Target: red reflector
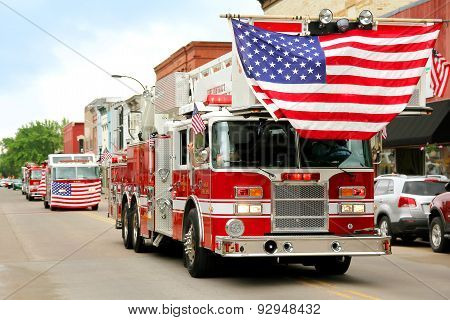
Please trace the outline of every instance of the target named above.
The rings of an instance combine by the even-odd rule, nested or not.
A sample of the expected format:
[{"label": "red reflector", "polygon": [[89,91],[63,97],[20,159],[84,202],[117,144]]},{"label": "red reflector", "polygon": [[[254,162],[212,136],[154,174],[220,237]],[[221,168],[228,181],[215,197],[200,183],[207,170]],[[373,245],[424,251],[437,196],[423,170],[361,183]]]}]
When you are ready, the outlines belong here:
[{"label": "red reflector", "polygon": [[427,182],[440,182],[440,180],[435,178],[428,178],[423,181]]},{"label": "red reflector", "polygon": [[288,180],[293,181],[316,181],[320,180],[320,173],[282,173],[281,175],[281,179],[284,181]]},{"label": "red reflector", "polygon": [[237,188],[236,193],[237,196],[249,196],[249,189],[247,188]]},{"label": "red reflector", "polygon": [[417,207],[415,199],[407,197],[400,197],[398,203],[398,207]]}]

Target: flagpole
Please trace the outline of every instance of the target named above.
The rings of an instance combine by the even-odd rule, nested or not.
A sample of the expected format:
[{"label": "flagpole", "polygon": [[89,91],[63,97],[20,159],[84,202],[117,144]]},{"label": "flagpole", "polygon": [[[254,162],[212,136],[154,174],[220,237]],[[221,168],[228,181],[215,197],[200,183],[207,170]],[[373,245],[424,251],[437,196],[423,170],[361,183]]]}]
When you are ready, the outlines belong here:
[{"label": "flagpole", "polygon": [[[219,18],[234,19],[244,19],[267,20],[305,20],[318,21],[320,17],[310,16],[303,16],[281,15],[262,15],[240,14],[233,14],[229,13],[227,14],[221,14]],[[434,23],[449,22],[450,20],[436,19],[429,19],[399,18],[374,18],[374,21],[379,22],[393,22],[416,23]],[[333,20],[346,19],[350,21],[357,21],[357,18],[341,17],[334,17]]]}]

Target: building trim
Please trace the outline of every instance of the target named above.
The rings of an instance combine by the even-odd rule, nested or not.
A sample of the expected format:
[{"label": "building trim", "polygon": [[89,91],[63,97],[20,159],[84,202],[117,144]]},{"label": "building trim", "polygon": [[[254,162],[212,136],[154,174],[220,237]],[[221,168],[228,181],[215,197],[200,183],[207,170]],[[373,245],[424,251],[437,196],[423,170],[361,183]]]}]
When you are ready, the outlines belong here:
[{"label": "building trim", "polygon": [[393,16],[408,9],[415,7],[427,2],[432,1],[430,0],[420,0],[416,1],[398,8],[390,12],[384,14],[379,17],[383,18],[388,18]]}]

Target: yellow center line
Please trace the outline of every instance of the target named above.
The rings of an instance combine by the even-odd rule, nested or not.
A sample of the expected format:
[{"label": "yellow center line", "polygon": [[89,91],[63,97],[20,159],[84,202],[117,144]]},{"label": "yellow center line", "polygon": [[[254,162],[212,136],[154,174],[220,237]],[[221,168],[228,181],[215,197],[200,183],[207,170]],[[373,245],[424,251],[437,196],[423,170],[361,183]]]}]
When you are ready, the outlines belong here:
[{"label": "yellow center line", "polygon": [[105,217],[100,216],[92,213],[88,213],[84,212],[82,214],[88,217],[95,219],[99,221],[106,222],[110,224],[115,224],[115,221],[113,219]]},{"label": "yellow center line", "polygon": [[319,289],[323,289],[325,288],[326,290],[327,291],[333,294],[342,298],[352,300],[353,298],[352,296],[342,292],[335,290],[332,289],[328,287],[326,288],[325,287],[319,284],[316,284],[312,281],[308,279],[304,279],[299,281],[311,287],[313,287]]},{"label": "yellow center line", "polygon": [[353,295],[354,296],[365,299],[374,300],[380,300],[381,298],[366,294],[362,292],[355,290],[343,290],[339,288],[334,284],[324,281],[313,279],[305,279],[305,283],[317,287],[315,288],[319,288],[321,287],[327,289],[328,291],[340,296],[344,297],[348,299],[354,299]]}]

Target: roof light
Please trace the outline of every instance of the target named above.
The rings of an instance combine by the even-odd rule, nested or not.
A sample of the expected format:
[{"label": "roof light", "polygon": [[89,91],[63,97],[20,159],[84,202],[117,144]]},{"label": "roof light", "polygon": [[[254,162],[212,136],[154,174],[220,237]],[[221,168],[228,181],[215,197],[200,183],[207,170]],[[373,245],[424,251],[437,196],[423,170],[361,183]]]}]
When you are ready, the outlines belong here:
[{"label": "roof light", "polygon": [[320,180],[320,173],[282,173],[281,175],[281,179],[284,181],[288,180],[291,181],[316,181]]},{"label": "roof light", "polygon": [[319,20],[321,24],[322,27],[327,24],[331,22],[333,19],[333,14],[331,10],[327,9],[322,9],[319,14]]},{"label": "roof light", "polygon": [[337,27],[339,31],[339,32],[343,33],[347,31],[349,28],[350,24],[348,19],[346,18],[342,18],[337,21]]},{"label": "roof light", "polygon": [[360,14],[358,20],[361,26],[367,26],[373,23],[373,14],[368,10],[363,10]]}]

